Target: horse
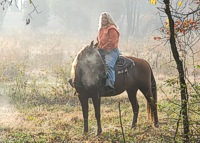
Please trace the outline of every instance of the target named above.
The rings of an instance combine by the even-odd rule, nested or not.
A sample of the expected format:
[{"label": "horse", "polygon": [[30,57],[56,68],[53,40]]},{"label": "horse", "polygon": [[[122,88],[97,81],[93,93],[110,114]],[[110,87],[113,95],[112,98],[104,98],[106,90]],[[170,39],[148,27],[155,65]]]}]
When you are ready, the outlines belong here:
[{"label": "horse", "polygon": [[122,64],[122,68],[125,72],[116,71],[116,78],[114,86],[115,88],[115,92],[111,94],[105,92],[104,88],[105,84],[106,72],[106,67],[102,57],[98,51],[96,43],[94,46],[93,40],[89,45],[83,47],[78,53],[75,58],[73,62],[71,71],[72,81],[82,107],[82,110],[84,122],[84,133],[88,133],[88,99],[91,98],[94,106],[95,112],[95,117],[97,121],[97,135],[101,134],[102,130],[100,116],[100,107],[101,97],[114,96],[118,95],[125,91],[127,92],[129,100],[132,106],[133,113],[132,128],[136,126],[138,117],[139,107],[136,95],[138,90],[142,92],[145,97],[147,101],[147,108],[148,118],[154,123],[154,127],[159,127],[158,117],[157,112],[157,95],[156,82],[151,68],[147,61],[135,57],[129,56],[124,57],[123,59],[127,59],[131,64],[133,66],[126,66],[126,70]]}]

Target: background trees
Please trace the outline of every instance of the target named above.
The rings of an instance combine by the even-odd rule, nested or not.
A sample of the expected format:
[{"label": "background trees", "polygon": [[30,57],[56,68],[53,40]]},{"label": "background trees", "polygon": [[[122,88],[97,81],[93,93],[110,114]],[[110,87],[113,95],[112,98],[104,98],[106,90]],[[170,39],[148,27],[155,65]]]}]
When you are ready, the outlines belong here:
[{"label": "background trees", "polygon": [[[120,0],[112,0],[108,1],[104,0],[100,1],[95,1],[89,0],[85,1],[71,0],[66,1],[62,0],[46,0],[42,1],[36,0],[32,1],[26,0],[15,0],[17,1],[12,1],[12,5],[18,5],[19,11],[15,13],[23,13],[25,21],[25,24],[27,19],[30,19],[30,25],[25,26],[35,29],[36,28],[42,27],[51,31],[57,29],[63,32],[68,33],[79,33],[77,32],[86,33],[96,33],[98,25],[98,20],[100,13],[104,11],[108,11],[114,18],[119,26],[122,37],[131,37],[143,39],[148,35],[151,35],[151,33],[159,24],[159,18],[156,17],[156,11],[155,7],[149,4],[149,1],[141,1],[135,0],[137,1],[127,0],[122,1]],[[4,4],[4,9],[1,13],[5,15],[6,11],[10,7],[6,8],[8,4]],[[2,3],[6,3],[3,0]],[[1,21],[2,25],[3,23],[2,19]],[[149,23],[153,21],[150,25]],[[8,3],[8,0],[5,1]],[[0,17],[3,18],[3,16]]]},{"label": "background trees", "polygon": [[[126,13],[125,11],[127,27],[126,30],[126,37],[132,36],[135,38],[140,38],[145,37],[145,35],[149,34],[153,31],[151,30],[154,29],[159,25],[159,20],[155,13],[156,11],[155,7],[154,7],[151,5],[150,5],[149,1],[145,1],[133,0],[135,1],[129,0],[127,0],[125,1],[126,5],[126,9],[125,7]],[[149,24],[150,23],[152,24]]]},{"label": "background trees", "polygon": [[[28,121],[24,118],[24,122],[36,121],[39,128],[42,128],[44,124],[48,125],[49,120],[46,120],[46,113],[43,117],[43,109],[50,111],[54,110],[65,112],[65,119],[69,111],[77,113],[79,106],[76,97],[71,98],[72,92],[67,85],[66,74],[68,77],[71,61],[80,47],[96,38],[98,23],[98,19],[101,12],[106,11],[110,12],[118,24],[121,35],[120,48],[126,54],[145,59],[150,62],[157,79],[159,96],[159,116],[161,123],[159,130],[154,130],[147,124],[143,114],[141,113],[139,126],[131,131],[129,125],[125,126],[125,135],[128,141],[145,141],[168,142],[191,141],[198,142],[200,137],[199,131],[200,127],[199,117],[200,103],[199,99],[200,91],[199,77],[200,73],[199,27],[199,0],[175,0],[171,1],[165,0],[157,0],[157,5],[150,5],[148,0],[100,0],[88,0],[84,1],[76,0],[46,0],[42,1],[36,0],[13,0],[12,5],[16,8],[13,10],[7,0],[0,0],[1,15],[0,24],[4,24],[4,31],[8,20],[4,18],[15,13],[20,13],[24,21],[21,35],[13,30],[8,35],[1,32],[0,59],[0,76],[1,81],[11,82],[11,96],[18,106],[26,110],[30,108],[36,111],[36,112],[29,112],[30,116]],[[70,141],[84,140],[79,129],[81,119],[75,115],[70,121],[70,125],[62,118],[56,119],[57,123],[53,123],[49,126],[49,132],[57,130],[62,133],[56,133],[57,138],[51,140],[56,140],[62,137]],[[120,141],[120,135],[119,130],[111,131],[116,125],[118,121],[113,110],[116,102],[121,101],[125,102],[122,112],[122,118],[124,115],[124,121],[130,120],[129,111],[128,98],[124,98],[103,100],[104,111],[111,113],[115,117],[106,118],[107,122],[110,126],[109,135],[105,134],[105,139],[111,139],[110,142]],[[18,135],[5,131],[5,143],[8,136],[12,142],[14,137],[25,140],[24,136],[26,136],[34,142],[34,137],[38,142],[37,133],[22,135]],[[51,138],[53,134],[44,133],[47,139]],[[37,115],[36,114],[41,106],[41,113]],[[11,29],[17,24],[13,20],[13,27]],[[27,19],[31,20],[26,26]],[[14,6],[16,1],[19,6]],[[45,86],[41,91],[41,86]],[[92,134],[86,138],[91,138]],[[44,119],[39,120],[40,117]],[[72,136],[76,138],[71,139]]]},{"label": "background trees", "polygon": [[59,17],[60,20],[64,29],[68,31],[85,32],[87,33],[91,31],[96,31],[97,29],[98,23],[98,19],[101,12],[106,11],[111,12],[116,20],[120,18],[122,14],[124,9],[123,4],[120,0],[116,0],[106,1],[105,0],[101,1],[96,1],[94,4],[94,1],[90,0],[84,1],[72,0],[68,0],[67,2],[64,0],[60,0],[58,1],[52,0],[51,9],[53,13],[55,16]]}]

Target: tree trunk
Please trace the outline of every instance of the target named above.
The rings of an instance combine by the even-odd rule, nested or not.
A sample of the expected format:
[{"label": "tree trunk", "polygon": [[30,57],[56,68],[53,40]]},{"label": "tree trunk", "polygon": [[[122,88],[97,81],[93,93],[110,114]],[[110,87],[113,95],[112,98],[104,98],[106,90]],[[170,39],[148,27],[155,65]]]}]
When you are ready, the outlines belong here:
[{"label": "tree trunk", "polygon": [[140,22],[142,21],[139,21],[140,15],[140,10],[141,12],[140,7],[141,9],[140,4],[141,3],[137,0],[136,1],[136,2],[135,6],[136,4],[135,9],[136,9],[135,12],[136,13],[135,16],[135,23],[134,27],[135,31],[134,32],[135,36],[139,38],[141,36],[139,22]]},{"label": "tree trunk", "polygon": [[189,142],[189,129],[188,112],[187,107],[188,99],[187,86],[185,80],[185,75],[183,66],[183,62],[180,59],[180,57],[177,49],[174,30],[174,21],[172,17],[170,8],[169,7],[170,5],[169,0],[164,0],[165,6],[165,12],[167,15],[169,20],[170,34],[170,42],[172,53],[176,63],[178,72],[179,74],[180,87],[181,93],[181,111],[183,123],[184,131],[184,142]]},{"label": "tree trunk", "polygon": [[126,8],[127,22],[127,34],[126,32],[127,39],[129,37],[131,32],[132,26],[132,14],[131,10],[134,9],[132,7],[134,6],[131,5],[131,1],[127,0],[126,1]]},{"label": "tree trunk", "polygon": [[127,35],[126,33],[127,38],[130,36],[134,36],[138,37],[139,31],[139,20],[140,12],[139,1],[137,0],[126,0],[126,7],[127,23]]},{"label": "tree trunk", "polygon": [[[132,4],[132,24],[131,31],[131,35],[134,35],[135,31],[135,27],[136,15],[137,1],[138,0],[134,0],[134,5],[132,0],[131,6]],[[134,12],[133,9],[133,4],[134,6]]]}]

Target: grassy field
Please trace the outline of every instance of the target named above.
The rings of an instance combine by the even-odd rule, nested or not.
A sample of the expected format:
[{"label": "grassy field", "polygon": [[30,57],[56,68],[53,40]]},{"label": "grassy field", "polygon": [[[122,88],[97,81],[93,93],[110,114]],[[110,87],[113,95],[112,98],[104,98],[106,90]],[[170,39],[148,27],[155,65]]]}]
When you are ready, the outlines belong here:
[{"label": "grassy field", "polygon": [[[81,106],[76,95],[74,97],[74,91],[67,82],[67,78],[70,77],[70,67],[74,57],[79,49],[91,41],[75,39],[71,36],[59,35],[34,35],[30,36],[25,34],[21,39],[18,35],[1,36],[0,41],[2,44],[0,48],[1,52],[0,75],[0,99],[2,100],[0,103],[0,142],[124,142],[120,123],[119,112],[119,102],[122,116],[122,126],[124,130],[125,138],[126,142],[174,142],[175,139],[178,143],[182,141],[183,128],[181,118],[179,114],[180,110],[180,99],[178,77],[174,62],[173,63],[169,48],[165,47],[155,48],[155,44],[150,44],[151,42],[145,44],[142,41],[128,42],[121,41],[121,51],[126,55],[130,55],[146,59],[152,67],[157,82],[158,92],[158,115],[160,124],[160,128],[153,128],[151,123],[146,116],[146,102],[144,96],[138,91],[138,100],[140,108],[137,126],[132,129],[131,126],[133,114],[131,106],[126,93],[113,97],[102,98],[101,107],[101,117],[103,133],[96,137],[97,131],[96,121],[92,101],[89,101],[89,130],[88,134],[83,134],[83,122]],[[191,142],[200,142],[200,101],[199,97],[200,87],[200,69],[193,66],[200,64],[199,58],[200,54],[194,55],[195,63],[193,64],[192,59],[188,58],[187,63],[188,90],[190,94],[189,101],[189,109],[188,109],[190,124],[190,133]]]}]

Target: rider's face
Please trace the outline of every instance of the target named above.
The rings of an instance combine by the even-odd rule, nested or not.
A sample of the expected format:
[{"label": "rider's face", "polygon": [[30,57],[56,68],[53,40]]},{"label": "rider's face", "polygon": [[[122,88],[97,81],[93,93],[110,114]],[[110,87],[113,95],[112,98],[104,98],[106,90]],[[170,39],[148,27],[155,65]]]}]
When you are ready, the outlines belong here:
[{"label": "rider's face", "polygon": [[108,19],[106,15],[104,14],[103,14],[101,19],[102,21],[102,26],[106,26],[108,23]]}]

